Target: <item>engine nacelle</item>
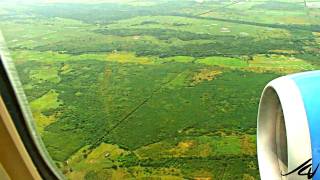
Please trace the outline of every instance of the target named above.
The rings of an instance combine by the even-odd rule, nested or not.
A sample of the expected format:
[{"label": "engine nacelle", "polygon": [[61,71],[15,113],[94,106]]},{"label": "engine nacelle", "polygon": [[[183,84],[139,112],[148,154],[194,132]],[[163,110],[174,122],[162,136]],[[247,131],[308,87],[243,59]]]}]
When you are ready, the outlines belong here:
[{"label": "engine nacelle", "polygon": [[[312,72],[299,73],[278,78],[270,82],[265,88],[262,94],[259,107],[257,127],[257,150],[260,175],[262,180],[269,180],[288,179],[292,180],[303,179],[307,179],[307,176],[302,176],[297,173],[293,173],[287,176],[281,175],[292,171],[311,158],[313,170],[317,167],[320,161],[320,71],[310,71]],[[313,179],[320,180],[320,170],[314,174]],[[304,172],[308,172],[307,168]]]}]

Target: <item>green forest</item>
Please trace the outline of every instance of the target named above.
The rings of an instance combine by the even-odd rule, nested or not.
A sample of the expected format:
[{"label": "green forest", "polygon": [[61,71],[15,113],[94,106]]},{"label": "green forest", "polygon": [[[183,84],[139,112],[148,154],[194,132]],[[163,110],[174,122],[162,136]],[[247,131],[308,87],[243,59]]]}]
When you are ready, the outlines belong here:
[{"label": "green forest", "polygon": [[35,2],[16,3],[7,1],[0,2],[0,27],[10,53],[16,67],[30,106],[37,130],[54,162],[67,179],[82,179],[86,180],[105,179],[157,179],[172,180],[187,179],[208,180],[213,179],[224,180],[237,179],[250,180],[259,179],[256,149],[256,123],[259,98],[264,87],[271,79],[291,73],[320,69],[320,9],[307,6],[300,0],[249,1],[209,0],[119,0],[76,0],[34,0]]}]

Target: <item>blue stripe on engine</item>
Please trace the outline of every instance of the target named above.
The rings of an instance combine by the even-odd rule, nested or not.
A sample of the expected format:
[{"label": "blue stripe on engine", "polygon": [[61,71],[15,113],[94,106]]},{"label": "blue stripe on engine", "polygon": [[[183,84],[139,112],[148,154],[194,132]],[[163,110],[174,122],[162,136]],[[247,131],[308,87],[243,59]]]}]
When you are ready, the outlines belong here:
[{"label": "blue stripe on engine", "polygon": [[[302,96],[308,120],[309,125],[312,150],[312,158],[313,168],[316,168],[320,161],[320,71],[312,71],[314,72],[301,73],[289,76],[294,80],[298,87]],[[319,168],[313,179],[316,180],[320,180],[320,170]]]}]

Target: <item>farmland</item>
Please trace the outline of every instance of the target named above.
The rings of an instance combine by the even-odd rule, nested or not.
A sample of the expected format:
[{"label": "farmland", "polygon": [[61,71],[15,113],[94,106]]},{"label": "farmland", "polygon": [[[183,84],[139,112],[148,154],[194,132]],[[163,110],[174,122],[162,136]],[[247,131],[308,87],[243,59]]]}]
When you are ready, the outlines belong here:
[{"label": "farmland", "polygon": [[37,129],[48,151],[56,165],[68,179],[225,179],[259,179],[259,175],[256,154],[256,118],[259,98],[265,84],[276,77],[292,73],[318,69],[320,65],[320,9],[308,9],[298,0],[256,1],[250,1],[232,4],[228,1],[201,1],[186,0],[182,1],[166,0],[121,1],[103,0],[91,1],[81,0],[75,2],[55,0],[50,2],[17,4],[6,2],[0,3],[0,27],[11,55],[14,61],[30,105]]}]

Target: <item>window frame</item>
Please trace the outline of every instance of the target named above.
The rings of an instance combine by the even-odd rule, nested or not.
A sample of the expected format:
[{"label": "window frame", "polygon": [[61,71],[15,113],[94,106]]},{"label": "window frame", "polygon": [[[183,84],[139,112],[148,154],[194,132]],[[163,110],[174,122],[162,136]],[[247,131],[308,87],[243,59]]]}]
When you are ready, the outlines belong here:
[{"label": "window frame", "polygon": [[22,87],[18,77],[17,72],[13,63],[5,47],[3,38],[1,38],[1,32],[0,35],[0,96],[2,99],[12,121],[28,154],[41,177],[42,178],[48,180],[64,179],[64,177],[58,169],[54,163],[46,149],[44,144],[35,128],[35,123],[32,114]]}]

